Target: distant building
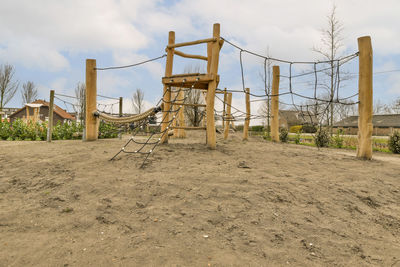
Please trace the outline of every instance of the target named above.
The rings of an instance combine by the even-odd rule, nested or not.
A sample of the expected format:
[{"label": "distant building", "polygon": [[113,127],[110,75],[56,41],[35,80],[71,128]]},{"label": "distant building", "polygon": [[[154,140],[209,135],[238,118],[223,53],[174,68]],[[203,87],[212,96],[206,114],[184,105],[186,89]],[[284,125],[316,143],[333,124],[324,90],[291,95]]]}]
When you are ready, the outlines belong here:
[{"label": "distant building", "polygon": [[[35,122],[38,121],[48,121],[49,103],[43,100],[37,100],[27,104],[22,108],[19,109],[9,116],[11,122],[19,118],[25,121],[31,120]],[[76,118],[65,110],[54,104],[53,121],[54,126],[59,120],[62,124],[69,121],[76,120]]]},{"label": "distant building", "polygon": [[10,115],[17,111],[20,108],[3,108],[1,112],[0,110],[0,118],[2,119],[6,119],[8,120]]},{"label": "distant building", "polygon": [[282,128],[286,128],[288,129],[293,126],[300,125],[314,125],[318,124],[317,118],[311,113],[293,110],[279,110],[279,127]]},{"label": "distant building", "polygon": [[[390,135],[396,130],[400,131],[400,114],[386,114],[384,115],[373,115],[372,121],[373,125],[373,135]],[[355,135],[358,133],[358,116],[350,116],[334,124],[333,128],[340,129],[346,134]]]}]

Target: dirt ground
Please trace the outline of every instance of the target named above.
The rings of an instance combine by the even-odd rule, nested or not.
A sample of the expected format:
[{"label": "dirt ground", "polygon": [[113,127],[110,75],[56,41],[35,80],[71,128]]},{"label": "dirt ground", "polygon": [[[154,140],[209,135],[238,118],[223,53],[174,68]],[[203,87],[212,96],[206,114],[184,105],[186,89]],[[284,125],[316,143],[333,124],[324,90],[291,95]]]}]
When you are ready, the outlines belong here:
[{"label": "dirt ground", "polygon": [[238,133],[225,141],[218,135],[218,148],[214,151],[208,150],[204,144],[204,133],[198,132],[183,140],[171,140],[170,144],[157,147],[145,169],[139,169],[143,156],[122,153],[114,162],[108,161],[125,142],[117,139],[92,142],[73,141],[37,142],[0,142],[0,266],[315,266],[400,266],[400,156],[375,153],[373,161],[365,161],[354,158],[355,151],[328,149],[318,150],[312,147],[267,142],[255,137],[244,143]]}]

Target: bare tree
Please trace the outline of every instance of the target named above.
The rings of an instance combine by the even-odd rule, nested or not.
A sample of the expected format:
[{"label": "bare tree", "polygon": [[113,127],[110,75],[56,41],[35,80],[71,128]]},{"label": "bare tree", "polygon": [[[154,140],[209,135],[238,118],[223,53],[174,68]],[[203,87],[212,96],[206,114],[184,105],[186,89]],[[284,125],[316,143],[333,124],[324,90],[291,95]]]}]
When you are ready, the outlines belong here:
[{"label": "bare tree", "polygon": [[86,88],[85,83],[78,82],[75,88],[76,106],[77,117],[81,122],[81,124],[84,120],[85,114],[85,98]]},{"label": "bare tree", "polygon": [[18,89],[19,85],[17,81],[13,81],[13,78],[15,71],[13,66],[8,64],[4,64],[6,65],[0,65],[0,111],[2,111],[3,107],[13,98]]},{"label": "bare tree", "polygon": [[[195,127],[199,126],[204,117],[205,113],[205,109],[204,107],[194,106],[185,106],[184,111],[188,124]],[[185,92],[185,102],[191,104],[205,104],[205,97],[203,94],[202,90],[198,90],[194,89],[195,90],[189,90]],[[200,73],[202,69],[200,65],[192,66],[194,65],[189,65],[184,68],[184,73]]]},{"label": "bare tree", "polygon": [[267,54],[268,59],[264,60],[263,66],[264,70],[264,73],[260,73],[260,76],[263,82],[265,90],[265,93],[267,97],[266,102],[261,105],[258,111],[259,114],[266,117],[267,131],[267,135],[269,138],[270,134],[270,117],[271,95],[271,85],[272,81],[271,76],[272,76],[271,69],[272,62],[269,58],[269,47],[267,47]]},{"label": "bare tree", "polygon": [[30,81],[27,82],[22,85],[22,105],[27,104],[25,103],[30,103],[37,99],[38,95],[38,92],[36,88],[34,83]]},{"label": "bare tree", "polygon": [[[204,107],[194,106],[185,106],[185,109],[184,109],[187,120],[191,126],[199,126],[204,117],[205,111]],[[186,92],[185,101],[186,103],[195,104],[204,104],[205,102],[201,90],[190,90]]]},{"label": "bare tree", "polygon": [[136,114],[141,114],[144,108],[144,92],[140,89],[139,88],[133,93],[132,97],[132,101],[133,109]]},{"label": "bare tree", "polygon": [[337,69],[335,64],[339,51],[343,46],[343,40],[342,36],[343,26],[341,22],[337,19],[336,12],[336,7],[335,4],[327,17],[328,24],[326,29],[321,30],[322,35],[321,40],[321,47],[314,47],[313,50],[323,56],[324,60],[330,61],[328,62],[329,67],[326,73],[329,78],[329,84],[327,84],[327,88],[329,92],[329,100],[330,100],[328,113],[327,118],[327,122],[328,126],[332,126],[334,121],[334,103],[332,102],[334,98],[335,89],[337,81],[335,78]]}]

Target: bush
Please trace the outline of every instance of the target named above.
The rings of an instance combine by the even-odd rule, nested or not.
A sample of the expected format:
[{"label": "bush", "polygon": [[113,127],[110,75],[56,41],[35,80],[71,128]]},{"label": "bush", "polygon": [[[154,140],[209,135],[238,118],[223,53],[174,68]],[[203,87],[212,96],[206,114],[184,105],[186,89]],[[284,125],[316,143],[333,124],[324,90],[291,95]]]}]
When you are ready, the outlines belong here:
[{"label": "bush", "polygon": [[280,131],[279,138],[281,142],[286,143],[288,142],[288,130],[285,128],[281,128]]},{"label": "bush", "polygon": [[301,138],[301,132],[297,132],[295,136],[295,140],[294,138],[295,144],[300,144],[300,138],[301,140],[300,136]]},{"label": "bush", "polygon": [[313,125],[309,124],[306,124],[302,126],[302,132],[305,133],[315,133],[317,132],[317,128]]},{"label": "bush", "polygon": [[321,128],[316,132],[316,133],[314,137],[314,141],[316,145],[318,148],[323,147],[328,147],[330,141],[330,137],[329,133],[325,130]]},{"label": "bush", "polygon": [[28,138],[28,125],[21,120],[23,119],[16,119],[12,124],[11,128],[11,132],[10,137],[14,140],[23,140],[26,138]]},{"label": "bush", "polygon": [[[47,139],[47,122],[38,122],[34,123],[30,120],[27,124],[21,119],[17,119],[11,124],[7,121],[0,121],[0,139],[5,140],[29,140],[38,141]],[[61,121],[58,121],[56,125],[53,126],[52,137],[53,140],[66,140],[77,139],[82,138],[80,134],[83,130],[83,126],[81,124],[74,121],[67,123],[61,124]],[[118,136],[118,127],[114,124],[107,123],[101,122],[99,130],[99,136],[102,138],[112,138]]]},{"label": "bush", "polygon": [[400,154],[400,132],[396,131],[391,135],[390,136],[388,142],[388,146],[390,151],[396,154]]},{"label": "bush", "polygon": [[261,125],[255,125],[257,126],[252,126],[250,127],[250,131],[259,132],[260,132],[264,131],[264,127]]},{"label": "bush", "polygon": [[5,140],[7,140],[11,135],[11,127],[10,123],[6,120],[2,121],[0,119],[0,139]]},{"label": "bush", "polygon": [[108,123],[103,121],[100,121],[99,132],[99,138],[113,138],[118,137],[119,130],[116,124],[112,123]]},{"label": "bush", "polygon": [[292,126],[289,128],[289,132],[292,133],[298,133],[302,131],[302,125],[294,125],[296,126]]},{"label": "bush", "polygon": [[339,130],[338,130],[335,136],[332,137],[332,142],[333,146],[338,147],[336,148],[341,148],[343,147],[344,139],[342,135],[341,136],[342,132]]}]

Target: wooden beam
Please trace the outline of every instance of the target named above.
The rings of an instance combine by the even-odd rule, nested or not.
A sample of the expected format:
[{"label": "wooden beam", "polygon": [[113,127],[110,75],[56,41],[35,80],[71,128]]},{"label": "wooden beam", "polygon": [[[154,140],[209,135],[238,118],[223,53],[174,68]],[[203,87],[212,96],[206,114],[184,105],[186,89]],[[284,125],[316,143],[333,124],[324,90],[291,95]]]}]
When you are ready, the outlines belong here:
[{"label": "wooden beam", "polygon": [[211,74],[200,74],[202,75],[192,76],[188,76],[178,77],[180,76],[164,77],[162,79],[162,83],[169,86],[174,87],[190,88],[194,85],[193,89],[208,89],[208,84],[212,81],[216,79],[219,83],[219,75],[216,76]]},{"label": "wooden beam", "polygon": [[169,44],[167,47],[167,49],[180,47],[187,46],[195,45],[203,43],[215,42],[220,39],[214,38],[206,38],[208,39],[203,39],[194,41],[179,43]]},{"label": "wooden beam", "polygon": [[94,59],[87,59],[86,62],[86,121],[85,119],[86,124],[85,131],[86,141],[94,141],[98,139],[98,126],[97,122],[98,120],[93,114],[97,109],[97,81],[96,60]]},{"label": "wooden beam", "polygon": [[182,57],[187,58],[198,59],[207,61],[208,59],[208,58],[204,56],[198,55],[187,54],[177,50],[174,50],[174,54]]},{"label": "wooden beam", "polygon": [[224,135],[224,136],[225,141],[228,137],[229,135],[229,129],[232,117],[231,116],[231,109],[232,97],[232,93],[227,93],[226,114],[225,122]]},{"label": "wooden beam", "polygon": [[246,109],[246,116],[243,129],[243,140],[248,140],[248,134],[250,119],[250,89],[248,88],[245,89],[246,93],[245,95]]},{"label": "wooden beam", "polygon": [[273,76],[272,87],[271,108],[271,140],[275,142],[279,142],[279,94],[280,70],[279,66],[273,66]]},{"label": "wooden beam", "polygon": [[218,82],[216,78],[218,74],[219,55],[220,49],[219,40],[220,42],[220,24],[217,23],[213,25],[213,38],[217,41],[212,44],[212,48],[210,68],[210,74],[215,75],[215,79],[208,84],[208,88],[206,100],[207,101],[206,114],[207,122],[206,120],[207,134],[207,144],[210,149],[216,149],[216,139],[215,122],[214,113],[215,95],[216,89],[218,85]]},{"label": "wooden beam", "polygon": [[359,58],[359,102],[358,109],[359,113],[358,126],[358,136],[357,157],[369,160],[372,159],[372,139],[373,125],[372,123],[373,107],[373,54],[370,36],[366,36],[358,38]]},{"label": "wooden beam", "polygon": [[[170,113],[169,112],[170,108],[171,96],[170,85],[164,83],[163,95],[164,97],[163,98],[164,102],[162,106],[163,108],[163,117],[161,125],[161,132],[164,132],[168,126],[170,118]],[[165,76],[170,76],[172,75],[173,67],[173,62],[174,50],[175,49],[171,48],[167,50],[166,68],[165,71]],[[175,32],[171,31],[169,33],[168,44],[172,46],[175,42]],[[168,134],[164,134],[161,139],[161,143],[167,143],[168,141]]]}]

